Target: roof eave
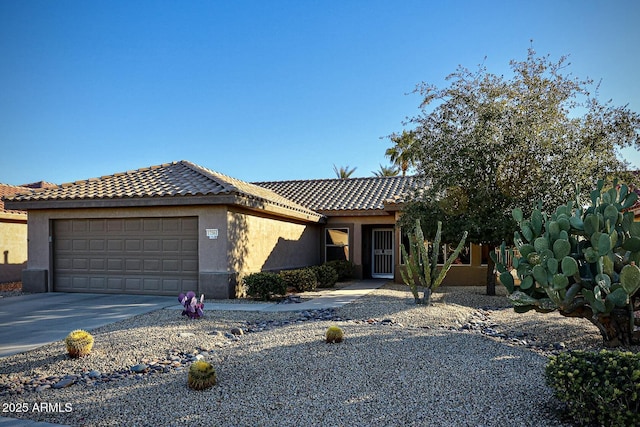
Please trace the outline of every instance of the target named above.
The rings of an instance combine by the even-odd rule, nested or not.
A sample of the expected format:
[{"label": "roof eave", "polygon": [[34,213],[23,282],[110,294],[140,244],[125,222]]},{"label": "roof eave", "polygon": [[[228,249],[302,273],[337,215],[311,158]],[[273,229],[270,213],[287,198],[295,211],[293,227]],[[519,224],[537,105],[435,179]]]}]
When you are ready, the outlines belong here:
[{"label": "roof eave", "polygon": [[304,211],[293,209],[270,202],[262,199],[252,198],[244,196],[237,196],[233,204],[241,206],[252,210],[269,213],[277,216],[284,217],[306,222],[318,223],[322,223],[326,222],[326,217],[322,214],[311,211]]},{"label": "roof eave", "polygon": [[364,210],[317,210],[322,214],[328,217],[347,217],[352,216],[356,217],[369,216],[385,216],[392,215],[392,213],[384,209],[368,209]]},{"label": "roof eave", "polygon": [[76,199],[41,200],[21,201],[5,200],[5,208],[27,211],[34,210],[59,209],[80,209],[138,207],[183,206],[208,205],[237,205],[256,210],[263,210],[278,216],[291,218],[308,222],[320,223],[326,219],[323,215],[312,211],[301,211],[274,204],[268,201],[232,194],[217,194],[219,195],[196,196],[189,195],[181,196],[140,197],[120,198]]},{"label": "roof eave", "polygon": [[27,222],[28,217],[26,212],[4,212],[0,211],[0,221],[25,223]]}]

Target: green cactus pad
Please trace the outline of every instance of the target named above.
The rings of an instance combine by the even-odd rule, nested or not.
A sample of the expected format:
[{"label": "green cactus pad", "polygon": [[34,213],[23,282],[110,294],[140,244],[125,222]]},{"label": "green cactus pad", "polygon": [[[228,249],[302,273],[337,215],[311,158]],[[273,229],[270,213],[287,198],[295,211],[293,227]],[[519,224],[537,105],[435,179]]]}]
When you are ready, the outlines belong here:
[{"label": "green cactus pad", "polygon": [[597,248],[598,252],[600,255],[604,255],[608,253],[611,249],[611,242],[609,234],[601,233],[598,238],[597,243]]},{"label": "green cactus pad", "polygon": [[568,218],[563,217],[558,219],[558,223],[561,230],[562,231],[564,231],[568,233],[570,230],[571,226],[570,222]]},{"label": "green cactus pad", "polygon": [[573,216],[568,219],[570,223],[573,228],[580,231],[584,230],[584,224],[582,220],[579,216]]},{"label": "green cactus pad", "polygon": [[575,275],[578,271],[578,266],[577,261],[573,258],[569,256],[565,256],[562,260],[561,265],[561,267],[563,274],[569,277]]},{"label": "green cactus pad", "polygon": [[605,221],[609,221],[609,222],[612,227],[615,226],[618,221],[618,214],[619,212],[617,208],[613,205],[608,205],[605,209],[603,213],[605,218]]},{"label": "green cactus pad", "polygon": [[640,268],[633,264],[629,264],[624,266],[620,273],[620,282],[622,286],[628,295],[633,295],[640,287]]},{"label": "green cactus pad", "polygon": [[589,263],[595,263],[599,260],[599,255],[592,247],[588,247],[582,252],[584,252],[585,260]]},{"label": "green cactus pad", "polygon": [[540,236],[542,234],[543,216],[540,210],[536,209],[535,208],[532,212],[531,219],[531,226],[533,231],[536,236]]},{"label": "green cactus pad", "polygon": [[534,247],[536,251],[536,252],[540,253],[547,249],[549,249],[549,240],[544,237],[539,237],[535,239],[534,243]]},{"label": "green cactus pad", "polygon": [[519,250],[520,254],[523,258],[527,258],[529,254],[535,252],[535,248],[530,244],[523,244],[520,248]]},{"label": "green cactus pad", "polygon": [[622,209],[627,209],[635,204],[635,203],[638,199],[638,194],[634,192],[630,192],[624,200],[622,204]]},{"label": "green cactus pad", "polygon": [[567,277],[565,275],[561,274],[554,274],[552,282],[552,286],[554,290],[560,290],[565,289],[569,285],[569,281]]},{"label": "green cactus pad", "polygon": [[526,223],[522,223],[521,225],[521,229],[523,237],[529,242],[533,241],[534,237],[534,234],[532,228]]},{"label": "green cactus pad", "polygon": [[532,270],[534,279],[542,286],[546,286],[548,283],[547,273],[545,268],[540,265],[535,265]]},{"label": "green cactus pad", "polygon": [[516,208],[512,210],[512,215],[515,221],[519,223],[523,221],[524,215],[523,217],[523,212],[521,208]]},{"label": "green cactus pad", "polygon": [[589,214],[585,217],[584,222],[584,230],[590,237],[594,233],[598,231],[599,231],[599,224],[598,217],[593,214]]},{"label": "green cactus pad", "polygon": [[631,237],[626,239],[622,245],[623,249],[633,252],[637,252],[640,251],[640,238],[638,237]]},{"label": "green cactus pad", "polygon": [[553,252],[556,259],[561,259],[569,255],[571,251],[571,245],[568,240],[564,240],[558,239],[553,244]]},{"label": "green cactus pad", "polygon": [[515,287],[513,276],[508,272],[502,272],[499,277],[500,283],[506,287],[508,292],[511,293],[514,291]]},{"label": "green cactus pad", "polygon": [[559,265],[559,261],[555,258],[548,258],[546,263],[547,267],[547,270],[552,274],[556,274],[558,271]]},{"label": "green cactus pad", "polygon": [[534,284],[534,280],[532,276],[530,275],[526,276],[522,280],[520,285],[520,289],[525,290],[532,288]]},{"label": "green cactus pad", "polygon": [[627,304],[629,295],[627,293],[623,288],[618,288],[614,290],[614,291],[607,295],[606,300],[616,306],[621,307],[625,306]]}]

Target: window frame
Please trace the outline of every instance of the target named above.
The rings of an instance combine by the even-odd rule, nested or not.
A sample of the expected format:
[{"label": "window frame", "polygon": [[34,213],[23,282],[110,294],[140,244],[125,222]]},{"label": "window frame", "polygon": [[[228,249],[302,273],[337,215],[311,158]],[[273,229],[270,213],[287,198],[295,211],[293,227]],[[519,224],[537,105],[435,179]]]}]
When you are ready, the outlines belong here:
[{"label": "window frame", "polygon": [[[350,227],[346,226],[334,226],[330,227],[324,227],[324,260],[325,262],[329,261],[327,257],[328,248],[346,248],[346,260],[351,262],[351,255],[352,255],[350,250],[351,246],[351,232]],[[347,244],[335,244],[329,243],[328,235],[330,230],[339,230],[346,233],[347,237]]]}]

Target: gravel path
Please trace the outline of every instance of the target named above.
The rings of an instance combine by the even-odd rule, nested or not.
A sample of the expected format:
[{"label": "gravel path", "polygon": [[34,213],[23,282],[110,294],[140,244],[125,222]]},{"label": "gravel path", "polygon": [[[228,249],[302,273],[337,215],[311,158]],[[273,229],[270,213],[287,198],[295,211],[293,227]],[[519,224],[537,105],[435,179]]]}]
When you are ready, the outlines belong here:
[{"label": "gravel path", "polygon": [[[301,313],[205,312],[205,319],[188,320],[175,310],[162,310],[136,317],[92,331],[97,342],[91,355],[77,360],[68,359],[62,342],[0,360],[0,400],[28,410],[24,413],[4,412],[3,416],[83,426],[211,426],[563,426],[556,414],[557,404],[542,377],[548,356],[565,348],[600,349],[599,331],[585,320],[533,313],[515,314],[504,296],[487,297],[483,288],[443,288],[435,295],[432,307],[415,307],[409,292],[402,286],[388,285],[340,309]],[[205,391],[192,391],[186,386],[187,366],[198,358],[205,358],[215,365],[219,384]],[[345,330],[345,341],[340,344],[324,344],[324,331],[333,323]]]}]

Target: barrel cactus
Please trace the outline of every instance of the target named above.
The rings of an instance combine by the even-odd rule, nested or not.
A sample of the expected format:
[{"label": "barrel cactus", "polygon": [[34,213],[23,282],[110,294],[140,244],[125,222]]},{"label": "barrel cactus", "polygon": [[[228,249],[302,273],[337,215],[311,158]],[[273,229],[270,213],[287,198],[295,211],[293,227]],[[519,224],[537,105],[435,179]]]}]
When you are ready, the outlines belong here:
[{"label": "barrel cactus", "polygon": [[[529,219],[525,218],[521,209],[515,209],[512,214],[520,229],[513,234],[516,251],[511,253],[519,284],[515,282],[513,275],[498,259],[494,258],[501,282],[506,288],[516,311],[523,312],[533,309],[542,312],[557,311],[564,316],[586,318],[599,328],[605,345],[612,347],[640,342],[640,332],[635,331],[640,322],[634,315],[636,294],[640,287],[640,223],[634,223],[634,214],[627,210],[638,200],[638,195],[623,184],[619,186],[616,180],[610,188],[605,188],[605,182],[600,180],[595,190],[590,193],[590,205],[570,202],[559,207],[550,216],[534,208]],[[508,251],[503,243],[500,260],[505,260]]]},{"label": "barrel cactus", "polygon": [[216,384],[217,380],[215,369],[211,363],[203,360],[198,360],[191,364],[188,373],[188,387],[195,390],[203,390]]},{"label": "barrel cactus", "polygon": [[93,348],[94,340],[93,336],[88,332],[84,330],[75,330],[70,332],[65,339],[65,343],[68,355],[72,358],[78,358],[83,357],[89,354]]},{"label": "barrel cactus", "polygon": [[335,325],[331,325],[333,326],[329,326],[327,330],[325,335],[327,344],[328,343],[340,343],[344,340],[344,335],[343,330],[339,327]]}]

